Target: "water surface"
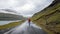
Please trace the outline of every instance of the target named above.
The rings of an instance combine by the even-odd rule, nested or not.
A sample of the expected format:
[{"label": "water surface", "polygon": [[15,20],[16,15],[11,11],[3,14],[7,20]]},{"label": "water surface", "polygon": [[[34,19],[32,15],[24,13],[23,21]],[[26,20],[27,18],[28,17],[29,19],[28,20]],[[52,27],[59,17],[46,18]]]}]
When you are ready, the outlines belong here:
[{"label": "water surface", "polygon": [[21,21],[19,20],[15,20],[11,21],[0,21],[0,25],[3,25],[8,24],[14,22]]}]

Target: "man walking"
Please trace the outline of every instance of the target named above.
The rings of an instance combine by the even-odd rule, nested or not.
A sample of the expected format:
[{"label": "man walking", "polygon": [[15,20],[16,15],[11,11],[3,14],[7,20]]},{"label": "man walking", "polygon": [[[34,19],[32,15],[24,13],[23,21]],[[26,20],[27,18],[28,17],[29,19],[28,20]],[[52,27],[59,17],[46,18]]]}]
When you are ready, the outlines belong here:
[{"label": "man walking", "polygon": [[28,23],[30,27],[30,22],[31,22],[30,18],[28,18]]}]

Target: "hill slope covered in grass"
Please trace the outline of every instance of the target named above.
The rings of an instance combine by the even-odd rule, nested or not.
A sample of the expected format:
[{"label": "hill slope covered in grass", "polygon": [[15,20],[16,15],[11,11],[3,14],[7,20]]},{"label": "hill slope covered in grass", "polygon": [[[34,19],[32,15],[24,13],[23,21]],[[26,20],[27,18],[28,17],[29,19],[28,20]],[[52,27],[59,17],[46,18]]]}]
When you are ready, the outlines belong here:
[{"label": "hill slope covered in grass", "polygon": [[21,20],[26,18],[24,17],[18,13],[17,12],[17,11],[10,9],[0,9],[0,20],[5,20],[3,21],[12,20]]},{"label": "hill slope covered in grass", "polygon": [[11,14],[7,13],[0,13],[0,20],[6,20],[4,21],[9,20],[20,20],[24,19],[24,17],[20,15]]},{"label": "hill slope covered in grass", "polygon": [[39,26],[41,26],[44,30],[48,32],[48,34],[60,34],[60,0],[54,0],[51,5],[48,6],[48,7],[37,13],[32,16],[31,20]]}]

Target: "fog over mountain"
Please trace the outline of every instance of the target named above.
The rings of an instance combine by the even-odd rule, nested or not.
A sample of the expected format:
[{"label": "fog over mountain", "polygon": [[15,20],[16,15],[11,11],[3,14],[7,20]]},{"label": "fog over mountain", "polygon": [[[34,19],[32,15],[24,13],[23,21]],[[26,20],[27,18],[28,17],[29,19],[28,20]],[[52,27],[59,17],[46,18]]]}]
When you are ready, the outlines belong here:
[{"label": "fog over mountain", "polygon": [[23,16],[18,14],[19,13],[14,12],[14,10],[9,10],[11,9],[7,10],[9,9],[2,9],[4,10],[0,10],[0,20],[20,20],[24,18]]},{"label": "fog over mountain", "polygon": [[1,12],[3,13],[7,13],[19,15],[21,14],[17,13],[17,11],[10,9],[0,9],[0,14]]}]

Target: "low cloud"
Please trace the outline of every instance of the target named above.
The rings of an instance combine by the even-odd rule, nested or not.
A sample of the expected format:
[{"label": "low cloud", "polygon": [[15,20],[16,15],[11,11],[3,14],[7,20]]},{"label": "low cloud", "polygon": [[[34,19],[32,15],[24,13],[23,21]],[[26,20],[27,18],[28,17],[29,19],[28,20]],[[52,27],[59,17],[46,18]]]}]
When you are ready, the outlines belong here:
[{"label": "low cloud", "polygon": [[0,0],[0,9],[11,9],[17,11],[17,13],[19,13],[23,15],[24,16],[31,16],[37,12],[38,12],[52,3],[53,0]]}]

